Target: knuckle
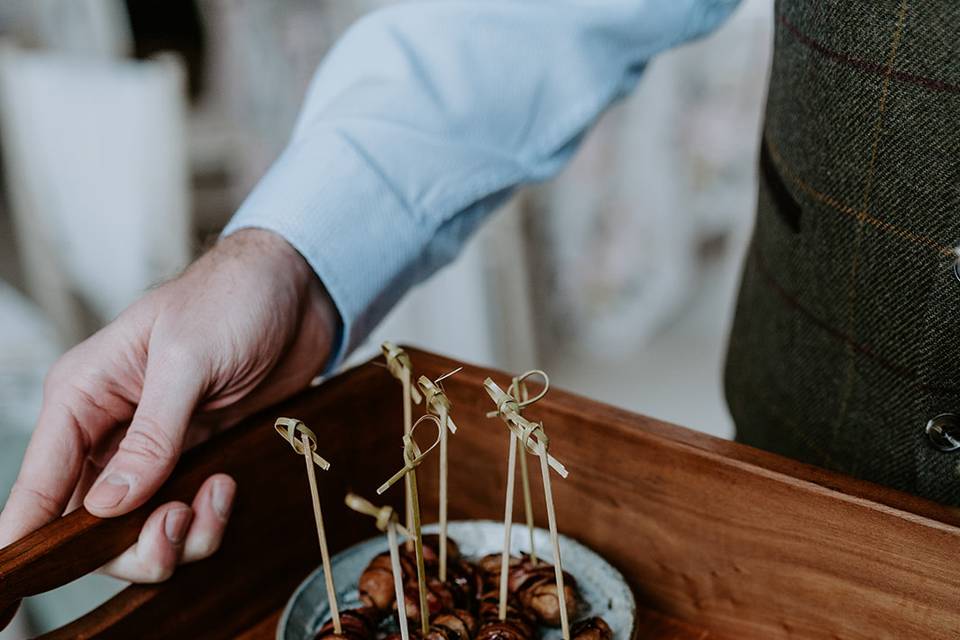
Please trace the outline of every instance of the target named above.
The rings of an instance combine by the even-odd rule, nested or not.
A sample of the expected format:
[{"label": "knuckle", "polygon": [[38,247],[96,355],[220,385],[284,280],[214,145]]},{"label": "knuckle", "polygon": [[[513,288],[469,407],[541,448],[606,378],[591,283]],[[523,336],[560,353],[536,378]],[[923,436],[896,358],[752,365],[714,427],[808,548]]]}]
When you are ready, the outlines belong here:
[{"label": "knuckle", "polygon": [[198,328],[195,323],[187,320],[188,310],[181,308],[168,308],[159,314],[151,329],[149,347],[152,357],[163,362],[171,362],[175,363],[194,360],[199,349],[202,345],[202,338],[198,333]]},{"label": "knuckle", "polygon": [[151,358],[154,358],[154,366],[165,377],[176,376],[181,379],[185,378],[199,381],[206,376],[209,367],[203,356],[203,346],[192,340],[179,338],[174,338],[150,344]]},{"label": "knuckle", "polygon": [[47,520],[51,520],[59,517],[63,511],[63,507],[62,503],[52,496],[45,492],[23,484],[19,479],[10,490],[10,501],[15,499],[30,503],[33,508],[43,513]]},{"label": "knuckle", "polygon": [[138,582],[151,583],[159,583],[167,580],[173,575],[175,568],[174,562],[155,562],[145,565],[142,569],[142,579]]},{"label": "knuckle", "polygon": [[221,541],[219,536],[204,536],[202,540],[198,540],[192,551],[191,556],[198,560],[207,558],[213,555],[219,549]]},{"label": "knuckle", "polygon": [[64,357],[56,361],[47,372],[44,378],[43,385],[43,389],[44,395],[48,397],[57,392],[57,390],[69,382],[72,376],[72,368],[68,361]]},{"label": "knuckle", "polygon": [[103,377],[103,372],[99,365],[101,359],[97,356],[101,351],[103,342],[94,336],[75,346],[65,353],[52,364],[47,373],[44,380],[44,391],[58,391],[64,388],[70,388],[80,385],[87,385],[95,383]]},{"label": "knuckle", "polygon": [[176,367],[187,365],[194,362],[196,358],[197,350],[196,346],[181,338],[175,338],[164,342],[159,357],[162,365]]},{"label": "knuckle", "polygon": [[118,447],[119,452],[132,456],[151,464],[170,464],[176,457],[178,448],[175,443],[156,421],[148,417],[138,417],[136,423],[132,425]]}]

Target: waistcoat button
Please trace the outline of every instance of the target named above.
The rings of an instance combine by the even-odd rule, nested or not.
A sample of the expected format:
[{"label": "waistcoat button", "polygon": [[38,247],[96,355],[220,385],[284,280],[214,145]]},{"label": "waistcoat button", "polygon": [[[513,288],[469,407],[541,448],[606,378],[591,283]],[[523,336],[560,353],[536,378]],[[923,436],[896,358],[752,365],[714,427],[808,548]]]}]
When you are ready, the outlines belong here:
[{"label": "waistcoat button", "polygon": [[928,438],[934,447],[943,452],[949,452],[960,449],[960,417],[951,413],[945,413],[936,416],[928,421],[926,425],[925,431]]}]

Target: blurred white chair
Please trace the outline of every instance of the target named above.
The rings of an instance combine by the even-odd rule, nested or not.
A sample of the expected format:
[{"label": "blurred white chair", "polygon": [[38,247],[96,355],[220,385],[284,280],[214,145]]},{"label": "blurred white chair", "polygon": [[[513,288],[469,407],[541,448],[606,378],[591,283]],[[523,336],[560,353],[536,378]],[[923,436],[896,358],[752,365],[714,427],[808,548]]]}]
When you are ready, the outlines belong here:
[{"label": "blurred white chair", "polygon": [[184,71],[178,60],[168,56],[148,63],[17,50],[9,47],[0,51],[0,122],[7,181],[16,234],[29,294],[55,323],[64,344],[70,345],[115,315],[153,283],[176,273],[187,262],[190,253],[189,176],[185,136],[186,100]]},{"label": "blurred white chair", "polygon": [[77,55],[113,58],[129,55],[133,49],[133,37],[124,0],[9,0],[7,9],[14,24],[14,32],[25,42],[34,47],[71,53]]}]

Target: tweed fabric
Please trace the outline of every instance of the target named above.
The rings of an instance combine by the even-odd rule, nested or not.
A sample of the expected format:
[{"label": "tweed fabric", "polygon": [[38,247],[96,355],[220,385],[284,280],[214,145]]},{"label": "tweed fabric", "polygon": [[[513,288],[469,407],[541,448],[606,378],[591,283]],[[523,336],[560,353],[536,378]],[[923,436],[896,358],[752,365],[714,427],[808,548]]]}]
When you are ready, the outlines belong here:
[{"label": "tweed fabric", "polygon": [[757,222],[746,262],[726,366],[726,390],[739,441],[956,506],[960,504],[960,454],[934,450],[923,433],[927,420],[938,413],[960,411],[960,283],[953,274],[954,248],[960,243],[960,17],[960,2],[888,0],[836,1],[779,0],[776,7],[776,36],[761,154]]}]

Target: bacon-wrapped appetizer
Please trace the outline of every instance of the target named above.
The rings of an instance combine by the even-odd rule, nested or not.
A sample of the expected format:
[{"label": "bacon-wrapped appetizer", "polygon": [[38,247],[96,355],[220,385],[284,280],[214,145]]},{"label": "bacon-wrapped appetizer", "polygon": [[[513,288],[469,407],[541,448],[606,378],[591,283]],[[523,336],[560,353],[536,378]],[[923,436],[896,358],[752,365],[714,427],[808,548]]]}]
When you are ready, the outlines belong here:
[{"label": "bacon-wrapped appetizer", "polygon": [[482,577],[473,564],[462,558],[452,561],[448,560],[447,573],[447,583],[454,596],[455,606],[461,609],[475,609],[477,599],[482,590]]},{"label": "bacon-wrapped appetizer", "polygon": [[[439,554],[440,542],[438,534],[427,534],[422,536],[422,541],[424,556],[424,562],[428,572],[438,572],[439,562]],[[448,562],[460,559],[460,551],[456,542],[448,536],[447,541],[447,554]],[[412,549],[409,553],[413,555]]]},{"label": "bacon-wrapped appetizer", "polygon": [[[521,606],[543,624],[556,627],[560,625],[560,609],[553,565],[543,561],[532,562],[528,555],[520,558],[510,557],[508,565],[508,592],[515,595]],[[490,590],[499,589],[501,557],[495,553],[481,559],[479,565],[483,574],[484,588]],[[574,577],[564,571],[564,593],[568,616],[573,617],[579,606],[579,595]]]},{"label": "bacon-wrapped appetizer", "polygon": [[[426,581],[427,593],[427,603],[428,609],[427,614],[431,616],[440,612],[454,607],[454,596],[447,584],[440,582],[438,578],[428,577]],[[404,588],[406,616],[410,621],[419,621],[421,617],[418,581],[414,579],[406,583]]]},{"label": "bacon-wrapped appetizer", "polygon": [[[524,609],[532,613],[543,624],[555,627],[561,624],[561,611],[556,582],[554,567],[548,564],[539,564],[535,566],[531,564],[511,572],[510,582],[514,584],[517,597]],[[573,618],[579,605],[579,597],[574,578],[564,571],[564,597],[568,616]]]},{"label": "bacon-wrapped appetizer", "polygon": [[380,615],[376,609],[368,607],[353,609],[340,612],[341,634],[336,634],[332,619],[326,622],[315,637],[315,640],[339,639],[344,638],[348,640],[375,640],[378,622]]},{"label": "bacon-wrapped appetizer", "polygon": [[[426,581],[427,593],[427,605],[431,616],[450,610],[461,610],[472,611],[476,609],[477,593],[477,575],[472,566],[464,560],[448,564],[448,580],[442,583],[437,576],[429,576]],[[415,574],[404,586],[404,598],[407,617],[412,620],[420,620],[418,583]]]},{"label": "bacon-wrapped appetizer", "polygon": [[[477,566],[482,577],[483,591],[499,590],[499,583],[502,559],[501,554],[497,553],[484,556],[478,561]],[[510,556],[508,560],[508,571],[512,571],[523,563],[525,558]]]},{"label": "bacon-wrapped appetizer", "polygon": [[[456,606],[470,608],[468,604],[476,595],[476,571],[461,557],[457,544],[448,537],[448,584],[444,585],[430,576],[436,576],[439,565],[439,535],[428,535],[423,537],[424,562],[427,575],[431,613]],[[391,561],[388,551],[374,557],[359,578],[358,589],[361,600],[366,606],[376,608],[384,616],[394,608],[396,598]],[[404,548],[400,552],[401,578],[407,592],[407,614],[413,618],[419,620],[419,599],[416,588],[417,573],[415,551]],[[414,584],[412,602],[408,586]]]},{"label": "bacon-wrapped appetizer", "polygon": [[456,609],[451,611],[442,613],[434,617],[431,622],[431,630],[436,629],[446,632],[448,640],[471,640],[477,632],[478,620],[468,611],[460,609]]},{"label": "bacon-wrapped appetizer", "polygon": [[[361,601],[368,607],[373,607],[382,612],[389,612],[393,607],[396,598],[391,561],[389,552],[382,552],[373,558],[361,575],[358,582],[358,589]],[[416,577],[416,564],[412,554],[401,553],[399,558],[401,567],[402,579],[404,583]]]},{"label": "bacon-wrapped appetizer", "polygon": [[532,640],[533,636],[526,633],[523,628],[510,621],[503,621],[495,620],[483,623],[480,628],[475,640]]},{"label": "bacon-wrapped appetizer", "polygon": [[[439,614],[432,618],[429,632],[425,637],[419,629],[411,629],[410,637],[417,640],[472,640],[477,629],[477,620],[470,612],[462,610],[452,610]],[[387,636],[386,640],[400,640],[401,636],[398,632]]]},{"label": "bacon-wrapped appetizer", "polygon": [[571,629],[571,636],[572,640],[613,640],[613,632],[604,620],[599,617],[591,617],[575,623]]},{"label": "bacon-wrapped appetizer", "polygon": [[535,637],[536,631],[536,622],[529,613],[524,610],[513,596],[508,598],[505,621],[499,620],[499,591],[489,591],[481,597],[479,606],[480,628],[476,636],[476,640],[529,640]]}]

